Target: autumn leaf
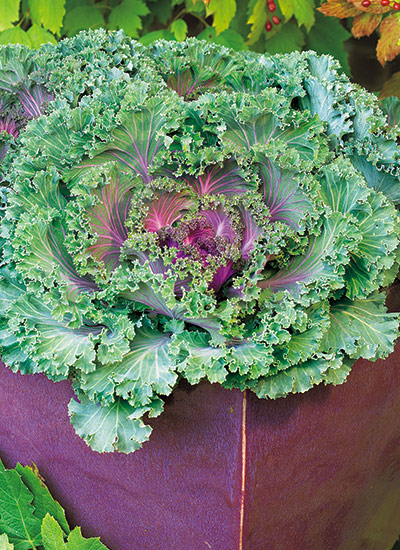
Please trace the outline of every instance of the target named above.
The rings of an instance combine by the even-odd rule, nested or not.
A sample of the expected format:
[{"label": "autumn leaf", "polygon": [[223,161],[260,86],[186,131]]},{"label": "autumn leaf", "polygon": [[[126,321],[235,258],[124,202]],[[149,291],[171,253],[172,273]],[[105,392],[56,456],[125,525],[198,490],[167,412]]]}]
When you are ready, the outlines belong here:
[{"label": "autumn leaf", "polygon": [[400,47],[399,43],[400,37],[400,14],[395,13],[385,18],[380,25],[380,38],[377,44],[377,57],[382,66],[388,61],[393,60],[400,52]]},{"label": "autumn leaf", "polygon": [[356,9],[362,12],[372,14],[382,14],[387,12],[391,10],[391,6],[382,6],[379,0],[372,0],[368,7],[364,7],[362,4],[362,0],[348,0]]},{"label": "autumn leaf", "polygon": [[395,72],[389,80],[386,81],[379,95],[380,99],[383,99],[387,97],[395,96],[400,99],[400,72]]},{"label": "autumn leaf", "polygon": [[382,16],[374,13],[369,13],[365,12],[361,13],[354,17],[353,23],[352,32],[355,38],[359,38],[365,36],[370,36],[378,26],[382,20]]},{"label": "autumn leaf", "polygon": [[344,18],[357,16],[359,12],[351,3],[346,0],[329,0],[326,3],[322,4],[318,10],[327,16],[331,16],[339,18]]}]

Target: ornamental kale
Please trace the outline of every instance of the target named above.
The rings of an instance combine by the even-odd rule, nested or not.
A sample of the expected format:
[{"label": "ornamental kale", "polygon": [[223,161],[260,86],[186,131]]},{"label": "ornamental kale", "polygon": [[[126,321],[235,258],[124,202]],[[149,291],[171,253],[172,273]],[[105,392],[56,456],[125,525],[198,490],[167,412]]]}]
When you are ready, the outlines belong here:
[{"label": "ornamental kale", "polygon": [[10,46],[0,49],[0,163],[2,162],[9,148],[10,143],[14,144],[20,133],[30,119],[40,116],[45,110],[48,102],[53,99],[53,94],[48,92],[42,82],[42,72],[33,59],[29,49],[18,46]]},{"label": "ornamental kale", "polygon": [[374,360],[390,354],[397,336],[398,316],[386,311],[384,288],[394,280],[399,266],[399,219],[395,205],[400,203],[398,127],[389,125],[375,98],[349,82],[332,58],[311,52],[269,57],[190,40],[180,44],[158,41],[146,48],[120,34],[97,31],[79,35],[56,46],[48,45],[31,54],[46,76],[47,92],[31,91],[31,99],[20,99],[25,112],[39,114],[40,105],[47,103],[47,113],[27,124],[18,151],[6,172],[8,202],[2,223],[3,261],[0,285],[1,338],[3,359],[13,370],[25,373],[43,372],[53,380],[71,378],[78,398],[68,405],[76,432],[95,450],[133,452],[149,437],[151,429],[142,418],[162,413],[164,399],[183,377],[193,385],[203,379],[229,388],[252,389],[260,398],[275,398],[306,391],[316,384],[342,384],[358,357]]}]

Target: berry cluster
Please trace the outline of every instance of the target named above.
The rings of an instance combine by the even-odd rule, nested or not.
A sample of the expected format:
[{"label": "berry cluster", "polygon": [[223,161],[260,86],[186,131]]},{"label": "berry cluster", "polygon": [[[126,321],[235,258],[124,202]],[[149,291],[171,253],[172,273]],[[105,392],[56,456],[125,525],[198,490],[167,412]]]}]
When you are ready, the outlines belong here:
[{"label": "berry cluster", "polygon": [[[392,8],[397,11],[400,10],[400,3],[399,3],[396,1],[391,5],[391,0],[381,0],[380,3],[383,7],[391,6]],[[361,4],[364,8],[368,8],[371,4],[371,0],[363,0],[361,3]]]},{"label": "berry cluster", "polygon": [[[280,19],[277,15],[273,15],[272,18],[272,23],[268,15],[268,19],[265,25],[265,28],[267,32],[271,31],[273,27],[273,25],[272,24],[273,22],[276,26],[280,24]],[[267,0],[267,3],[268,11],[272,13],[275,12],[276,8],[276,4],[275,4],[274,0]]]}]

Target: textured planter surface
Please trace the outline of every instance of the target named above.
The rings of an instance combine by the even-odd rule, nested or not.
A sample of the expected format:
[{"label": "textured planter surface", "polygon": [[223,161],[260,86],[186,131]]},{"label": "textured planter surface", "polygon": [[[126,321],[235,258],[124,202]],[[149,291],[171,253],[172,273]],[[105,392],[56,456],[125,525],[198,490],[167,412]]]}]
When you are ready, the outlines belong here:
[{"label": "textured planter surface", "polygon": [[345,385],[335,387],[321,387],[304,394],[273,401],[258,400],[253,394],[224,390],[217,385],[203,384],[190,391],[179,389],[175,391],[164,415],[152,422],[154,429],[150,442],[133,455],[100,455],[92,451],[75,435],[67,417],[67,404],[72,394],[69,382],[55,384],[41,375],[21,376],[2,366],[0,370],[0,455],[9,468],[20,460],[24,465],[34,460],[55,496],[66,509],[69,522],[82,525],[85,536],[99,536],[113,550],[327,550],[389,550],[400,531],[400,346],[388,360],[374,363],[359,360]]}]

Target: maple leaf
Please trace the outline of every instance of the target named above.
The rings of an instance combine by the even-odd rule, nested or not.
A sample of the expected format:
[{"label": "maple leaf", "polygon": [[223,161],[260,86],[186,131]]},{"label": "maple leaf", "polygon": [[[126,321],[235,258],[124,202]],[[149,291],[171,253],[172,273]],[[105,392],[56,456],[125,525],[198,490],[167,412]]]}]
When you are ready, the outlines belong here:
[{"label": "maple leaf", "polygon": [[363,12],[354,17],[353,23],[352,32],[355,38],[359,38],[365,36],[370,36],[379,25],[382,19],[382,15],[368,12]]},{"label": "maple leaf", "polygon": [[385,18],[380,25],[380,38],[377,44],[377,57],[382,66],[388,61],[393,60],[400,52],[400,47],[399,43],[400,37],[400,14],[395,13]]},{"label": "maple leaf", "polygon": [[359,12],[353,5],[346,0],[328,0],[328,2],[322,4],[318,10],[327,16],[331,16],[339,18],[343,18],[352,17],[356,16]]}]

